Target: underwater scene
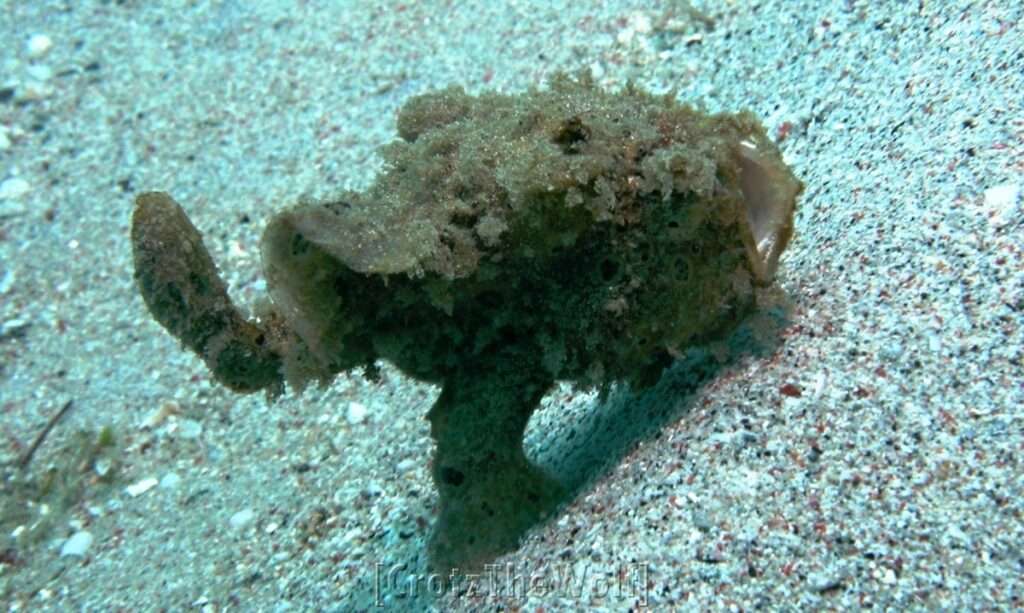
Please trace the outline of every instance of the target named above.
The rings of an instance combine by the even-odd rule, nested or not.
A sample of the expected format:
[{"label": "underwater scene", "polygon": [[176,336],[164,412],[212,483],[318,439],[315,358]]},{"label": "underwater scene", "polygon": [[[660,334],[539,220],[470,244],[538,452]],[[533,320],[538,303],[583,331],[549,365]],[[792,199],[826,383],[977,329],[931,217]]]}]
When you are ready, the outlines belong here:
[{"label": "underwater scene", "polygon": [[5,611],[487,611],[1012,610],[1024,605],[1024,329],[1024,6],[983,2],[480,1],[87,0],[0,3],[0,491],[0,603]]}]

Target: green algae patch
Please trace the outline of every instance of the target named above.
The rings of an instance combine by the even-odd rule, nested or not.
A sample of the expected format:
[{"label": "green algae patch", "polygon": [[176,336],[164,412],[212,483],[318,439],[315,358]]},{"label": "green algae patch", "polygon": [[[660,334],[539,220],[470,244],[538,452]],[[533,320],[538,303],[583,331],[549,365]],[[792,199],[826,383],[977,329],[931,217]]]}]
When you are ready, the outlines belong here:
[{"label": "green algae patch", "polygon": [[274,308],[258,322],[246,321],[228,300],[225,287],[183,209],[166,194],[141,194],[133,221],[133,246],[139,287],[156,320],[203,357],[217,380],[238,391],[278,390],[283,382],[300,387],[384,359],[414,377],[440,385],[443,391],[429,414],[437,449],[432,473],[440,495],[440,512],[430,548],[436,567],[472,569],[515,547],[522,535],[560,503],[563,488],[526,460],[521,439],[530,416],[556,380],[603,388],[618,381],[639,388],[651,385],[683,350],[722,337],[755,307],[756,287],[770,284],[792,232],[795,203],[803,188],[751,113],[709,115],[629,85],[617,93],[600,90],[587,75],[557,77],[547,88],[516,95],[488,94],[470,96],[457,86],[409,99],[396,119],[400,139],[382,149],[383,171],[366,191],[290,207],[271,220],[262,240],[263,266]]}]

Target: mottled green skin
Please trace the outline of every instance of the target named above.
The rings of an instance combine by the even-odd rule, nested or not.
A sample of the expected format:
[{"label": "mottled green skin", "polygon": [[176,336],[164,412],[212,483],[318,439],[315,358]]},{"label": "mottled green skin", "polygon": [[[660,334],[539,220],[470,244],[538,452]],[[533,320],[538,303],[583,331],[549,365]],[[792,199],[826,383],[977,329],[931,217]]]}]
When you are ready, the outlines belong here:
[{"label": "mottled green skin", "polygon": [[227,293],[227,285],[221,280],[198,231],[178,204],[166,194],[151,191],[138,197],[132,225],[132,239],[136,277],[141,292],[154,318],[187,347],[203,357],[208,367],[224,385],[242,393],[265,389],[280,390],[282,361],[281,356],[272,343],[267,342],[265,330],[250,322],[233,306]]},{"label": "mottled green skin", "polygon": [[[413,377],[442,385],[442,393],[429,415],[438,450],[432,466],[442,503],[431,551],[437,567],[474,568],[515,545],[524,532],[560,503],[561,488],[526,461],[521,442],[526,423],[543,395],[557,379],[600,387],[619,380],[640,388],[653,382],[680,351],[713,338],[732,327],[754,305],[754,285],[768,283],[791,232],[794,202],[801,188],[752,114],[709,116],[631,87],[612,93],[601,91],[584,77],[556,79],[548,89],[517,96],[486,94],[472,98],[456,87],[411,99],[397,117],[400,140],[383,149],[384,171],[367,191],[291,208],[273,218],[263,238],[263,263],[276,312],[264,329],[283,365],[282,376],[297,386],[385,358]],[[263,366],[265,346],[250,345]],[[180,318],[153,312],[161,322]],[[149,266],[166,255],[149,253]]]}]

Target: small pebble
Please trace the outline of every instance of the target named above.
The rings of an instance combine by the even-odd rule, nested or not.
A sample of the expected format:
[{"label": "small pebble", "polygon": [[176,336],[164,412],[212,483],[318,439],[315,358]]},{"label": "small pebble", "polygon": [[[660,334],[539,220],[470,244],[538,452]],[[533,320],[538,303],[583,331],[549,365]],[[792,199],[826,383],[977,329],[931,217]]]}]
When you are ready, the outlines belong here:
[{"label": "small pebble", "polygon": [[827,572],[813,572],[808,575],[807,583],[813,592],[821,592],[833,589],[837,586],[842,586],[842,580],[831,573]]},{"label": "small pebble", "polygon": [[0,323],[0,337],[4,337],[4,338],[22,335],[29,326],[30,324],[28,321],[20,319],[13,319]]},{"label": "small pebble", "polygon": [[16,274],[13,269],[9,269],[4,272],[2,278],[0,278],[0,295],[6,294],[13,288],[16,278]]},{"label": "small pebble", "polygon": [[157,479],[151,477],[142,480],[134,484],[125,487],[125,491],[129,496],[136,497],[148,491],[159,484],[158,483]]},{"label": "small pebble", "polygon": [[364,404],[356,402],[350,402],[348,408],[346,417],[348,422],[353,425],[355,425],[363,422],[367,414],[367,408]]},{"label": "small pebble", "polygon": [[53,76],[53,71],[47,64],[34,64],[27,67],[26,70],[27,74],[33,79],[40,82],[49,81]]},{"label": "small pebble", "polygon": [[161,406],[144,419],[140,427],[144,429],[152,429],[157,427],[163,423],[168,416],[180,413],[181,407],[176,401],[171,400],[162,404]]},{"label": "small pebble", "polygon": [[179,486],[182,480],[180,476],[176,473],[171,472],[162,477],[159,483],[159,487],[166,490],[175,489]]},{"label": "small pebble", "polygon": [[97,475],[102,478],[106,478],[109,477],[114,469],[114,462],[109,458],[101,457],[96,459],[94,466],[94,470]]},{"label": "small pebble", "polygon": [[49,84],[42,82],[30,82],[23,87],[19,88],[17,99],[20,102],[36,102],[47,99],[55,93],[55,89]]},{"label": "small pebble", "polygon": [[26,53],[30,59],[37,59],[42,57],[48,53],[52,48],[54,43],[50,37],[44,34],[35,34],[29,38],[26,44]]},{"label": "small pebble", "polygon": [[178,420],[178,431],[181,438],[186,439],[196,439],[200,437],[202,433],[202,425],[197,421],[191,419],[183,418]]},{"label": "small pebble", "polygon": [[18,177],[12,177],[0,183],[0,200],[11,200],[20,198],[30,191],[30,185],[25,179]]},{"label": "small pebble", "polygon": [[82,557],[91,545],[94,539],[93,535],[87,531],[80,531],[75,533],[65,541],[60,550],[60,557],[75,556]]},{"label": "small pebble", "polygon": [[254,522],[256,518],[256,513],[251,509],[245,509],[232,515],[229,520],[231,527],[235,529],[242,529],[248,526]]},{"label": "small pebble", "polygon": [[902,355],[903,351],[902,345],[898,340],[892,339],[885,343],[880,350],[881,357],[889,361],[895,361]]},{"label": "small pebble", "polygon": [[1003,184],[986,189],[984,193],[984,204],[990,225],[996,228],[1000,228],[1006,225],[1018,214],[1018,201],[1021,190],[1021,184]]}]

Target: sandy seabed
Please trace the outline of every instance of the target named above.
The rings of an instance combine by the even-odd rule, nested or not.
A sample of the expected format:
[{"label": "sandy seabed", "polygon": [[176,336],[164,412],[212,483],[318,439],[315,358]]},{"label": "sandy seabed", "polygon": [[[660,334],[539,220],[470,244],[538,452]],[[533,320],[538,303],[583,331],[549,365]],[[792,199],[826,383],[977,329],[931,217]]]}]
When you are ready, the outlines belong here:
[{"label": "sandy seabed", "polygon": [[[522,2],[7,2],[0,5],[0,457],[6,467],[0,522],[0,601],[11,610],[574,610],[1010,609],[1024,604],[1024,365],[1024,211],[1023,9],[1012,3],[757,2]],[[576,499],[480,578],[461,577],[447,589],[426,570],[425,543],[437,506],[428,466],[431,444],[425,414],[438,392],[387,367],[376,384],[354,376],[277,400],[233,395],[210,381],[204,367],[152,321],[133,285],[128,232],[133,196],[144,190],[168,190],[187,207],[241,304],[252,307],[264,293],[257,246],[266,219],[287,203],[368,185],[377,168],[376,148],[394,138],[394,113],[408,96],[456,82],[470,90],[524,91],[555,71],[588,68],[606,88],[635,82],[712,111],[748,108],[760,116],[807,187],[776,285],[789,311],[781,342],[771,353],[739,356],[697,383],[682,362],[646,393],[617,390],[604,399],[563,386],[552,392],[528,430],[527,452],[551,472],[580,485]],[[14,465],[52,416],[69,400],[74,403],[21,472]]]}]

